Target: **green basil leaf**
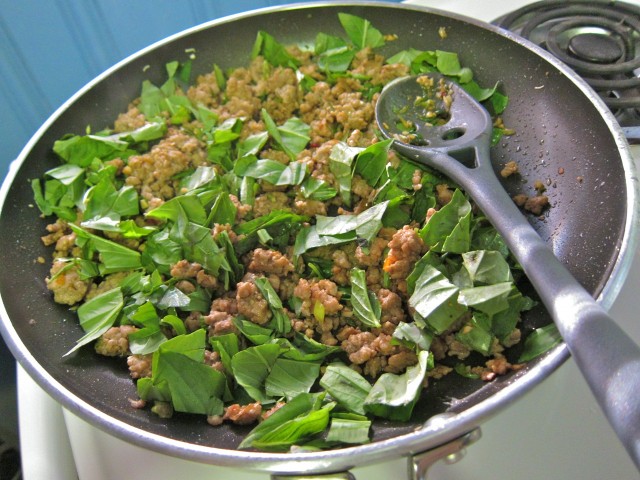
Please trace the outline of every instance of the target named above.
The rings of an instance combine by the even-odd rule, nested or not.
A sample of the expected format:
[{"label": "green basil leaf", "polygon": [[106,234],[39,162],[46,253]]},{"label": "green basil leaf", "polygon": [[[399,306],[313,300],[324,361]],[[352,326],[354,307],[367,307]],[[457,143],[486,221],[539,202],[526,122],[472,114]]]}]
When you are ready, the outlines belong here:
[{"label": "green basil leaf", "polygon": [[274,160],[268,159],[258,159],[252,155],[247,155],[238,160],[234,167],[234,173],[239,176],[244,177],[249,177],[257,179],[262,179],[274,185],[297,185],[302,183],[307,172],[306,166],[303,162],[293,161],[286,165]]},{"label": "green basil leaf", "polygon": [[486,356],[490,354],[494,336],[486,329],[476,321],[476,317],[474,314],[474,320],[464,326],[461,330],[456,333],[456,339],[470,348]]},{"label": "green basil leaf", "polygon": [[428,246],[433,250],[439,252],[464,253],[469,250],[471,238],[470,234],[471,206],[461,191],[456,189],[450,202],[445,205],[433,215],[428,223],[420,230],[420,235]]},{"label": "green basil leaf", "polygon": [[238,316],[233,318],[233,323],[237,329],[241,332],[242,335],[255,345],[262,345],[271,342],[275,334],[273,330],[269,328],[263,327],[243,318],[244,317]]},{"label": "green basil leaf", "polygon": [[175,410],[188,413],[210,414],[212,408],[219,404],[213,399],[219,399],[223,394],[226,383],[226,379],[222,373],[203,363],[206,334],[205,329],[199,329],[191,334],[175,337],[163,343],[154,354],[152,369],[154,385],[166,381],[171,395],[171,401]]},{"label": "green basil leaf", "polygon": [[521,362],[527,362],[547,352],[557,345],[562,342],[562,338],[555,325],[553,323],[537,329],[528,335],[524,343],[524,349],[518,361]]},{"label": "green basil leaf", "polygon": [[392,338],[395,339],[401,343],[417,350],[429,350],[433,339],[432,335],[425,330],[419,327],[414,323],[410,323],[400,322],[392,334]]},{"label": "green basil leaf", "polygon": [[329,442],[336,442],[350,444],[362,444],[370,442],[369,432],[371,425],[371,421],[365,418],[359,420],[353,419],[341,418],[334,416],[331,421],[330,427],[326,439]]},{"label": "green basil leaf", "polygon": [[256,401],[263,403],[270,401],[271,397],[265,393],[265,382],[272,370],[277,358],[280,353],[280,347],[275,344],[265,344],[251,347],[250,347],[235,354],[231,359],[231,363],[234,376],[238,384],[243,387],[250,396]]},{"label": "green basil leaf", "polygon": [[65,356],[70,354],[85,345],[97,339],[110,328],[113,326],[121,311],[124,305],[124,299],[120,288],[115,288],[104,293],[89,300],[80,306],[77,311],[79,322],[85,333],[85,335],[77,341],[75,346],[65,354]]},{"label": "green basil leaf", "polygon": [[337,190],[333,188],[328,184],[322,180],[319,180],[313,177],[309,177],[300,185],[300,191],[304,198],[321,201],[326,201],[332,199],[337,194]]},{"label": "green basil leaf", "polygon": [[466,252],[462,254],[463,264],[469,275],[474,285],[490,285],[505,282],[514,282],[510,267],[505,258],[500,252],[494,251],[481,250],[477,251]]},{"label": "green basil leaf", "polygon": [[[76,233],[77,237],[76,241],[78,245],[97,250],[100,254],[102,260],[99,266],[101,274],[106,274],[137,269],[142,267],[140,253],[136,251],[111,241],[87,232],[77,226],[70,224],[71,229]],[[85,255],[85,258],[91,258],[91,255]]]},{"label": "green basil leaf", "polygon": [[259,31],[255,40],[251,55],[252,60],[253,59],[260,55],[264,57],[267,62],[274,66],[290,67],[295,69],[298,65],[299,62],[291,55],[287,51],[285,47],[281,44],[271,35],[264,31]]},{"label": "green basil leaf", "polygon": [[357,156],[354,171],[366,180],[371,187],[376,187],[385,170],[388,160],[388,152],[393,140],[391,139],[378,142],[373,144],[362,151]]},{"label": "green basil leaf", "polygon": [[513,282],[503,282],[497,284],[461,289],[458,296],[458,302],[463,305],[476,309],[490,316],[505,310],[508,308],[508,299],[511,293],[513,286]]},{"label": "green basil leaf", "polygon": [[357,147],[351,147],[343,142],[339,142],[331,150],[329,158],[329,170],[334,176],[338,184],[339,192],[343,201],[347,206],[351,206],[351,186],[353,171],[352,167],[356,156],[364,149]]},{"label": "green basil leaf", "polygon": [[362,49],[366,47],[376,48],[385,45],[384,37],[379,30],[372,26],[371,22],[363,18],[354,15],[343,13],[342,12],[338,14],[339,20],[345,31],[353,43],[358,49]]},{"label": "green basil leaf", "polygon": [[427,370],[430,352],[421,351],[418,356],[418,364],[407,368],[404,374],[398,375],[387,373],[381,375],[371,389],[364,402],[364,408],[366,412],[382,418],[399,421],[408,421],[422,391],[422,387]]},{"label": "green basil leaf", "polygon": [[275,362],[268,376],[265,381],[265,391],[268,396],[273,397],[284,397],[290,399],[301,393],[308,393],[318,377],[320,370],[320,364],[318,363],[301,361],[284,358],[278,358]]},{"label": "green basil leaf", "polygon": [[326,367],[325,372],[320,380],[320,386],[326,390],[341,406],[351,412],[363,415],[365,414],[364,406],[364,402],[371,389],[371,384],[361,375],[342,363],[332,363]]},{"label": "green basil leaf", "polygon": [[372,328],[376,328],[380,327],[380,323],[381,309],[380,304],[376,296],[367,289],[365,274],[364,270],[353,268],[350,273],[351,293],[351,303],[354,315],[365,325]]},{"label": "green basil leaf", "polygon": [[438,270],[430,265],[425,265],[421,274],[416,282],[416,286],[413,293],[409,299],[409,304],[429,325],[437,334],[443,333],[466,311],[465,307],[457,302],[459,289],[453,284]]}]

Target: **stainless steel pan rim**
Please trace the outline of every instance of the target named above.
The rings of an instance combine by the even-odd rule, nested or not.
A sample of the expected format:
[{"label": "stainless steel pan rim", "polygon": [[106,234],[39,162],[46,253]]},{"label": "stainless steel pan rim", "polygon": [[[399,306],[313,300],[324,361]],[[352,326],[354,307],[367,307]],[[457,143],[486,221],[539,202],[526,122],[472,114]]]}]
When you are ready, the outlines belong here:
[{"label": "stainless steel pan rim", "polygon": [[[569,356],[567,348],[563,345],[558,346],[531,370],[513,376],[509,383],[489,398],[466,410],[448,417],[441,422],[431,422],[411,433],[365,445],[337,450],[309,453],[272,454],[231,450],[201,446],[175,440],[139,429],[106,415],[69,391],[47,372],[46,366],[40,365],[19,337],[9,318],[3,299],[0,297],[0,330],[16,359],[44,390],[71,412],[108,433],[127,441],[161,453],[204,463],[247,468],[280,473],[327,472],[348,469],[358,465],[376,463],[394,457],[411,455],[450,441],[479,425],[530,390],[566,361]],[[607,308],[611,306],[627,275],[637,246],[639,201],[636,168],[622,131],[614,117],[595,92],[565,65],[530,42],[497,27],[459,15],[411,5],[390,4],[382,2],[318,2],[266,8],[205,23],[162,40],[121,61],[89,83],[66,102],[49,118],[35,134],[12,165],[0,189],[0,211],[8,208],[7,199],[9,188],[16,178],[18,171],[34,145],[61,114],[80,97],[97,83],[146,53],[190,34],[242,18],[278,11],[298,9],[312,9],[325,6],[348,5],[379,7],[398,9],[432,13],[457,19],[481,27],[533,51],[566,77],[593,102],[612,134],[619,151],[624,170],[627,193],[627,213],[625,229],[616,263],[599,297],[600,302]]]}]

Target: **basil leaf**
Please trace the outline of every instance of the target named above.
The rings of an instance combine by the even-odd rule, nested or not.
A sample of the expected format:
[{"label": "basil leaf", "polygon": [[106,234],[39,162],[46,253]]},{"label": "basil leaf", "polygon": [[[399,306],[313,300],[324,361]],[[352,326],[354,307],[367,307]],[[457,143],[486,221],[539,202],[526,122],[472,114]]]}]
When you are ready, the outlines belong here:
[{"label": "basil leaf", "polygon": [[274,66],[290,67],[294,69],[297,67],[299,62],[291,55],[287,51],[285,47],[281,44],[271,35],[264,31],[259,31],[255,40],[251,55],[251,59],[255,59],[259,55],[264,57],[267,62]]},{"label": "basil leaf", "polygon": [[154,385],[165,381],[170,392],[172,405],[176,411],[209,415],[213,409],[219,405],[219,399],[224,392],[226,380],[223,374],[203,363],[206,334],[205,329],[200,329],[188,335],[175,337],[163,343],[154,354],[152,368]]},{"label": "basil leaf", "polygon": [[306,226],[301,228],[296,237],[294,248],[294,256],[298,256],[309,250],[323,246],[340,244],[349,242],[356,239],[356,235],[355,231],[349,231],[343,234],[331,235],[320,235],[316,225]]},{"label": "basil leaf", "polygon": [[508,299],[509,305],[507,309],[496,314],[492,318],[492,332],[501,340],[508,336],[515,328],[521,317],[521,312],[529,310],[537,304],[531,298],[524,296],[514,287]]},{"label": "basil leaf", "polygon": [[322,180],[319,180],[313,177],[309,177],[300,185],[300,191],[304,198],[315,200],[324,201],[329,200],[337,195],[337,190],[331,187],[327,183]]},{"label": "basil leaf", "polygon": [[514,282],[509,265],[502,254],[496,251],[491,251],[481,250],[468,252],[462,254],[463,264],[469,275],[474,285],[490,285],[503,282]]},{"label": "basil leaf", "polygon": [[316,228],[319,235],[335,236],[351,232],[355,232],[358,238],[361,238],[369,242],[375,237],[382,226],[382,218],[390,201],[385,201],[371,207],[356,215],[340,215],[335,217],[331,217],[316,215]]},{"label": "basil leaf", "polygon": [[241,334],[255,345],[262,345],[271,341],[274,337],[274,331],[269,328],[263,327],[243,318],[244,317],[238,316],[233,318],[233,324],[241,333]]},{"label": "basil leaf", "polygon": [[493,335],[486,329],[482,327],[474,316],[474,320],[464,326],[461,330],[456,333],[456,339],[470,348],[486,356],[489,355],[493,341]]},{"label": "basil leaf", "polygon": [[308,393],[318,377],[320,370],[320,364],[318,363],[301,361],[284,358],[278,358],[275,362],[265,382],[265,391],[268,396],[275,397],[283,397],[290,399],[301,393]]},{"label": "basil leaf", "polygon": [[432,216],[430,220],[420,231],[421,236],[430,249],[439,252],[464,253],[468,251],[470,246],[470,231],[471,205],[460,190],[456,189],[450,202],[445,205]]},{"label": "basil leaf", "polygon": [[417,350],[429,350],[433,337],[424,329],[420,328],[414,323],[410,323],[400,322],[397,326],[392,335],[392,338],[401,343]]},{"label": "basil leaf", "polygon": [[362,376],[347,366],[341,363],[332,363],[326,367],[324,375],[320,378],[320,386],[326,390],[341,406],[351,412],[363,415],[365,415],[364,402],[371,389],[371,384]]},{"label": "basil leaf", "polygon": [[[329,422],[329,414],[334,404],[328,404],[323,409],[322,404],[325,394],[321,393],[318,394],[301,394],[285,404],[252,430],[240,444],[239,448],[259,447],[267,442],[270,449],[284,450],[294,443],[298,443],[308,437],[324,430]],[[319,416],[312,414],[324,410]]]},{"label": "basil leaf", "polygon": [[261,115],[269,134],[280,148],[294,161],[297,155],[305,149],[310,139],[309,133],[311,128],[301,120],[295,117],[289,118],[282,126],[277,126],[266,110],[262,108]]},{"label": "basil leaf", "polygon": [[556,327],[553,323],[537,329],[528,335],[524,343],[524,348],[518,362],[527,362],[547,352],[563,341]]},{"label": "basil leaf", "polygon": [[268,159],[258,159],[252,155],[248,155],[238,160],[234,167],[234,173],[239,176],[244,177],[249,177],[258,179],[262,179],[274,185],[299,185],[303,181],[306,174],[306,164],[301,162],[293,161],[286,165],[274,160]]},{"label": "basil leaf", "polygon": [[282,335],[285,335],[291,331],[291,322],[287,314],[284,309],[280,299],[267,278],[263,277],[259,277],[254,280],[255,284],[267,302],[273,315],[273,319],[272,321],[275,331]]},{"label": "basil leaf", "polygon": [[331,150],[329,158],[329,170],[334,176],[338,184],[339,192],[344,203],[349,207],[351,203],[352,166],[356,156],[364,149],[357,147],[351,147],[343,142],[339,142]]},{"label": "basil leaf", "polygon": [[77,341],[75,346],[64,355],[67,356],[81,347],[97,339],[110,328],[113,326],[121,311],[124,305],[124,299],[120,288],[115,288],[104,293],[89,300],[80,306],[77,311],[80,325],[85,332],[85,335]]},{"label": "basil leaf", "polygon": [[261,132],[249,136],[243,140],[239,141],[237,146],[238,156],[239,159],[245,156],[250,155],[257,155],[267,143],[269,136],[268,132]]},{"label": "basil leaf", "polygon": [[212,206],[205,224],[208,226],[215,224],[221,224],[219,225],[229,224],[231,225],[235,223],[237,208],[231,200],[227,192],[220,192],[217,196]]},{"label": "basil leaf", "polygon": [[361,419],[352,419],[333,416],[326,439],[329,442],[335,442],[351,444],[362,444],[370,442],[369,431],[371,427],[371,421],[365,418]]},{"label": "basil leaf", "polygon": [[416,282],[415,290],[409,299],[409,304],[429,325],[438,335],[445,331],[466,311],[465,307],[457,302],[457,297],[460,290],[454,285],[438,270],[430,265],[425,265],[424,269]]},{"label": "basil leaf", "polygon": [[118,156],[128,148],[128,143],[124,141],[102,136],[92,135],[85,135],[83,136],[75,135],[54,142],[53,150],[63,161],[82,167],[88,167],[95,158],[109,160]]},{"label": "basil leaf", "polygon": [[357,156],[354,171],[366,180],[371,187],[376,187],[385,170],[388,160],[388,152],[393,140],[391,139],[378,142],[373,144],[362,151]]},{"label": "basil leaf", "polygon": [[280,345],[282,357],[300,361],[311,362],[321,360],[334,353],[342,351],[339,346],[329,346],[318,342],[296,331],[292,344],[287,338],[276,338],[271,341]]},{"label": "basil leaf", "polygon": [[256,401],[263,403],[270,401],[271,397],[265,393],[265,382],[271,371],[280,353],[280,347],[275,344],[264,344],[259,346],[250,347],[237,353],[232,357],[231,362],[232,370],[237,383],[244,388],[249,395]]},{"label": "basil leaf", "polygon": [[377,298],[374,293],[368,290],[364,270],[353,268],[350,273],[351,293],[351,303],[354,315],[365,325],[372,328],[376,328],[380,327],[381,306]]},{"label": "basil leaf", "polygon": [[405,421],[409,420],[414,407],[419,398],[427,369],[430,352],[421,351],[418,356],[418,364],[407,368],[404,374],[398,375],[387,373],[381,375],[371,389],[364,402],[364,408],[367,413],[390,420]]},{"label": "basil leaf", "polygon": [[381,32],[377,29],[367,20],[357,16],[340,12],[338,15],[339,20],[345,31],[353,43],[358,49],[362,49],[366,47],[376,48],[385,45],[385,41]]},{"label": "basil leaf", "polygon": [[316,36],[315,47],[315,52],[318,57],[317,62],[320,69],[327,72],[338,73],[346,72],[355,56],[355,52],[342,38],[330,35],[321,32]]},{"label": "basil leaf", "polygon": [[490,316],[505,310],[508,308],[508,299],[513,287],[513,282],[503,282],[498,284],[461,289],[458,296],[458,302],[463,305],[476,309]]},{"label": "basil leaf", "polygon": [[[100,254],[101,262],[98,266],[102,275],[118,272],[138,269],[142,267],[140,253],[114,242],[89,233],[73,224],[69,224],[70,228],[77,234],[76,243],[85,249],[92,250],[97,250]],[[85,255],[85,258],[91,258],[91,255]]]},{"label": "basil leaf", "polygon": [[169,220],[176,222],[180,217],[193,222],[198,225],[204,225],[207,220],[207,215],[202,204],[196,196],[188,195],[184,195],[175,197],[167,201],[158,207],[146,213],[146,216],[161,220]]}]

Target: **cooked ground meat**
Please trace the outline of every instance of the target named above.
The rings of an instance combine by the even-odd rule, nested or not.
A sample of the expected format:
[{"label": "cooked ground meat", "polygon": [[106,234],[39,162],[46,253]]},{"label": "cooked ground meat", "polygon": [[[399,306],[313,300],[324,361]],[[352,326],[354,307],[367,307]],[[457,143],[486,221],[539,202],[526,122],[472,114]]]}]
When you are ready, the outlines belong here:
[{"label": "cooked ground meat", "polygon": [[256,248],[252,253],[250,262],[248,266],[249,271],[258,273],[275,274],[282,277],[294,271],[294,266],[288,258],[277,250],[269,250],[261,248]]},{"label": "cooked ground meat", "polygon": [[518,164],[514,161],[508,161],[503,168],[500,173],[503,178],[506,178],[517,173],[518,171]]},{"label": "cooked ground meat", "polygon": [[177,192],[178,182],[174,177],[190,168],[207,164],[207,153],[202,144],[194,137],[176,129],[170,129],[169,134],[148,152],[141,155],[135,155],[129,158],[127,166],[123,170],[126,184],[132,186],[138,190],[142,198],[141,202],[143,209],[148,210],[175,196]]},{"label": "cooked ground meat", "polygon": [[344,308],[340,301],[341,295],[336,284],[329,280],[324,279],[320,280],[313,279],[309,281],[303,278],[299,282],[294,291],[294,295],[302,300],[301,313],[304,316],[309,317],[320,308],[315,305],[321,305],[321,309],[324,315],[332,315],[336,314]]},{"label": "cooked ground meat", "polygon": [[545,195],[536,195],[538,196],[531,197],[527,199],[524,205],[524,209],[530,212],[535,215],[539,215],[548,207],[549,203],[548,197]]},{"label": "cooked ground meat", "polygon": [[135,379],[146,377],[151,377],[152,369],[152,354],[145,355],[141,355],[135,354],[127,356],[127,363],[129,368],[130,376]]},{"label": "cooked ground meat", "polygon": [[106,331],[98,340],[95,345],[96,352],[105,356],[126,356],[129,352],[129,347],[128,336],[139,329],[131,325],[123,325],[118,327],[113,327]]},{"label": "cooked ground meat", "polygon": [[83,300],[88,290],[91,283],[89,280],[82,280],[77,267],[64,261],[57,261],[53,263],[50,272],[51,276],[47,283],[47,288],[54,293],[54,302],[62,304],[73,305]]},{"label": "cooked ground meat", "polygon": [[233,404],[226,407],[223,417],[223,420],[227,420],[239,425],[248,425],[257,421],[261,418],[262,410],[262,405],[258,402],[243,405]]},{"label": "cooked ground meat", "polygon": [[388,273],[390,277],[398,282],[398,287],[401,291],[406,292],[406,279],[412,270],[415,263],[422,255],[426,248],[424,242],[415,229],[408,225],[405,226],[394,234],[388,245],[389,252],[383,264],[384,271]]},{"label": "cooked ground meat", "polygon": [[267,301],[259,290],[253,280],[248,281],[238,282],[236,290],[236,297],[238,313],[244,316],[251,321],[259,325],[265,324],[271,319],[272,315],[269,305]]}]

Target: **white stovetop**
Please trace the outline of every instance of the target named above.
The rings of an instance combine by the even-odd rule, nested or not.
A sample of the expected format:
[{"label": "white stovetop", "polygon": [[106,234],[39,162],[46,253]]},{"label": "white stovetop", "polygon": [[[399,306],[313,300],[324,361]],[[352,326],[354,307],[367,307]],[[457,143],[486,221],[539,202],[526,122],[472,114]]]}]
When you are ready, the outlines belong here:
[{"label": "white stovetop", "polygon": [[[429,471],[429,478],[435,480],[569,480],[638,479],[639,475],[597,406],[573,361],[569,360],[538,387],[482,426],[483,438],[469,448],[463,460],[453,465],[438,464]],[[18,367],[18,385],[23,476],[24,480],[68,480],[76,478],[83,480],[103,480],[145,478],[160,480],[187,478],[191,480],[266,480],[269,475],[197,464],[154,453],[126,443],[94,428],[62,408],[37,386],[22,369]],[[486,21],[531,2],[523,0],[411,0],[407,2],[452,11]],[[637,292],[640,286],[640,251],[638,251],[626,283],[611,309],[611,314],[636,341],[640,342],[640,323],[637,319]],[[406,467],[403,459],[352,471],[359,480],[380,480],[405,478]],[[635,150],[634,155],[640,164],[640,150]],[[640,5],[640,0],[629,1]]]}]

